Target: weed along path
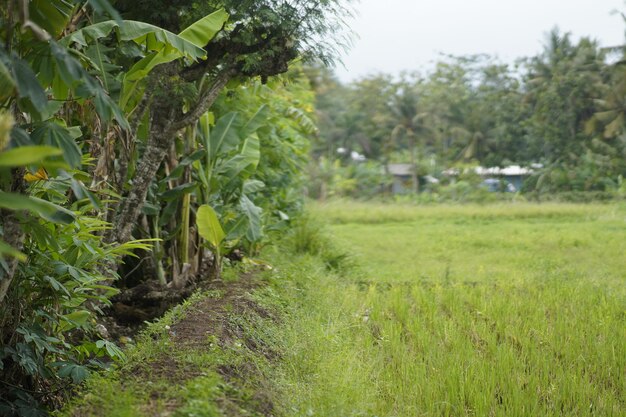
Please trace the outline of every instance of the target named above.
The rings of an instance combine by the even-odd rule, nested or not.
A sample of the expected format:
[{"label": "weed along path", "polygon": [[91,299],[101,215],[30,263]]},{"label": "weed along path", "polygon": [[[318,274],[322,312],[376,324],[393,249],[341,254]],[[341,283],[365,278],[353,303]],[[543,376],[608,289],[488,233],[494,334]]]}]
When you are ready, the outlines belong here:
[{"label": "weed along path", "polygon": [[[624,206],[524,205],[473,207],[416,207],[350,203],[337,203],[316,207],[314,212],[331,224],[329,230],[342,247],[356,254],[356,268],[317,273],[317,278],[305,285],[296,324],[287,340],[293,354],[283,359],[292,366],[285,370],[294,415],[339,416],[623,416],[626,411],[626,214]],[[337,254],[322,252],[322,258],[331,259]]]}]

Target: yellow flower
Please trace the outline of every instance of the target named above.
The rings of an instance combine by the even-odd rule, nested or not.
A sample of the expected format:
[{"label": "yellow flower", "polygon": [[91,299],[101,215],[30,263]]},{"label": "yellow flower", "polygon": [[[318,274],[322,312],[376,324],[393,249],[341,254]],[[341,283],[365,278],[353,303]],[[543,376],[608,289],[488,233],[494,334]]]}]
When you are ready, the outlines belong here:
[{"label": "yellow flower", "polygon": [[40,180],[46,180],[48,179],[48,175],[46,170],[42,167],[40,167],[37,172],[33,174],[28,172],[24,175],[24,179],[28,182],[32,182]]}]

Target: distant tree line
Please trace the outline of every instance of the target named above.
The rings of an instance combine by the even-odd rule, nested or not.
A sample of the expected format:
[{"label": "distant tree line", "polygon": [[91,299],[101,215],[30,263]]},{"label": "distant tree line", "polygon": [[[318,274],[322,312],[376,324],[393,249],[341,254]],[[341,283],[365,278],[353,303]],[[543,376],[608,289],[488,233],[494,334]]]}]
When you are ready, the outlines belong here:
[{"label": "distant tree line", "polygon": [[347,84],[342,83],[323,67],[309,68],[309,76],[317,95],[317,108],[320,133],[314,147],[314,157],[336,159],[338,148],[357,152],[378,163],[401,162],[414,164],[416,177],[435,173],[456,165],[471,163],[486,166],[527,165],[543,166],[525,183],[525,189],[545,193],[557,191],[604,191],[618,189],[626,172],[626,69],[623,49],[601,48],[596,41],[584,37],[575,43],[570,34],[555,29],[547,35],[543,51],[536,56],[519,60],[515,65],[503,64],[488,56],[445,57],[427,74],[404,74],[398,78],[383,74],[367,76]]}]

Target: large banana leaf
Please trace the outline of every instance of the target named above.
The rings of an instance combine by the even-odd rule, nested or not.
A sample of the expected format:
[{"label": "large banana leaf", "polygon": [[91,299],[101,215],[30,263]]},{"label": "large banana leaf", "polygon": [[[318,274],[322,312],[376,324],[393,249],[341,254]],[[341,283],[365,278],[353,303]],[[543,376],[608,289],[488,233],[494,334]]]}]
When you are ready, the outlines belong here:
[{"label": "large banana leaf", "polygon": [[231,112],[218,119],[214,127],[211,131],[207,131],[208,135],[208,140],[205,141],[208,146],[207,150],[210,158],[215,160],[219,154],[224,154],[236,148],[241,142],[239,130],[242,124],[240,115],[236,112]]},{"label": "large banana leaf", "polygon": [[196,218],[199,235],[203,238],[216,249],[219,249],[222,242],[226,236],[223,230],[216,213],[210,205],[203,205],[199,207]]},{"label": "large banana leaf", "polygon": [[262,222],[261,216],[262,212],[262,208],[256,206],[245,194],[241,196],[240,203],[240,208],[243,213],[247,217],[249,224],[248,229],[246,233],[246,238],[251,242],[256,242],[260,240],[263,235]]},{"label": "large banana leaf", "polygon": [[47,31],[51,35],[56,38],[65,28],[69,22],[75,6],[72,1],[64,0],[30,0],[29,5],[29,18],[36,24]]},{"label": "large banana leaf", "polygon": [[246,137],[252,134],[262,127],[267,124],[267,121],[270,108],[266,105],[261,105],[257,111],[246,123],[243,127],[241,131],[242,136]]},{"label": "large banana leaf", "polygon": [[[170,62],[186,56],[177,47],[168,47],[156,49],[131,67],[124,77],[122,95],[119,103],[126,108],[129,103],[131,108],[135,103],[130,99],[137,91],[142,92],[139,88],[140,81],[148,75],[152,69],[158,65]],[[229,15],[222,9],[221,9],[197,21],[181,32],[178,37],[184,41],[188,42],[202,50],[202,54],[198,56],[189,56],[190,59],[206,58],[203,47],[208,43],[223,26]]]},{"label": "large banana leaf", "polygon": [[220,9],[215,12],[208,15],[192,24],[181,32],[179,36],[191,42],[196,45],[203,47],[221,30],[229,16],[224,9]]},{"label": "large banana leaf", "polygon": [[260,142],[257,135],[253,134],[246,139],[240,153],[239,153],[229,160],[220,168],[220,172],[224,174],[228,178],[232,180],[241,177],[246,179],[250,177],[255,171],[260,159]]},{"label": "large banana leaf", "polygon": [[120,41],[132,41],[144,47],[150,51],[175,50],[182,56],[194,59],[205,57],[205,52],[203,48],[171,32],[154,25],[143,22],[128,20],[118,22],[113,20],[109,20],[91,25],[74,32],[61,39],[60,43],[65,46],[68,46],[72,43],[76,43],[82,46],[86,46],[92,42],[108,36],[115,30],[117,37]]}]

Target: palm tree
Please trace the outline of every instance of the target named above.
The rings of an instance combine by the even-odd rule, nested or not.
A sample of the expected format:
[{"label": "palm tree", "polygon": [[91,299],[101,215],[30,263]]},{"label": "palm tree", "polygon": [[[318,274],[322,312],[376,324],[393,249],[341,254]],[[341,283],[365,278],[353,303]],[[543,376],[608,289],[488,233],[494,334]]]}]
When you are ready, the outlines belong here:
[{"label": "palm tree", "polygon": [[398,148],[403,141],[410,153],[410,160],[412,176],[412,191],[417,194],[419,191],[419,181],[417,171],[417,142],[418,136],[422,136],[429,130],[425,122],[428,117],[428,113],[424,112],[419,112],[419,96],[414,86],[409,85],[404,81],[399,87],[398,93],[394,97],[391,107],[391,111],[396,117],[397,123],[393,129],[390,136],[391,143]]}]

